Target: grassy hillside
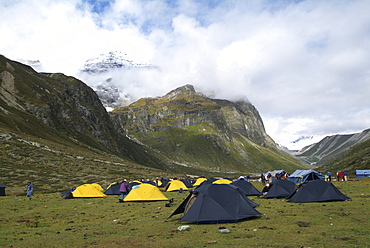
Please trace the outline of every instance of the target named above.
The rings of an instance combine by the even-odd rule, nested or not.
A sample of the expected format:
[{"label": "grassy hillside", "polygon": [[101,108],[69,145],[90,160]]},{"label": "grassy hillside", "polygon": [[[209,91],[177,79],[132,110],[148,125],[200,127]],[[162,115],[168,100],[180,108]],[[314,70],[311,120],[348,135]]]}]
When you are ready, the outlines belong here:
[{"label": "grassy hillside", "polygon": [[0,133],[0,165],[1,169],[0,182],[5,184],[8,187],[15,187],[28,181],[32,181],[40,192],[54,192],[80,185],[84,183],[99,182],[105,185],[115,181],[120,181],[124,178],[133,179],[162,176],[164,172],[156,169],[136,164],[128,159],[124,159],[112,154],[106,153],[97,149],[92,148],[79,143],[58,143],[43,139],[30,136],[16,134],[2,130]]},{"label": "grassy hillside", "polygon": [[[225,143],[216,141],[210,137],[214,131],[212,127],[206,123],[193,126],[185,129],[172,128],[164,132],[158,132],[140,137],[140,140],[145,140],[145,143],[160,151],[175,160],[183,160],[184,164],[188,163],[192,166],[198,168],[211,171],[224,172],[234,172],[235,174],[255,172],[262,172],[278,168],[283,168],[288,171],[294,171],[300,164],[285,154],[275,153],[242,137],[236,137],[231,141],[232,145],[225,147]],[[229,151],[227,153],[221,152],[225,150]]]}]

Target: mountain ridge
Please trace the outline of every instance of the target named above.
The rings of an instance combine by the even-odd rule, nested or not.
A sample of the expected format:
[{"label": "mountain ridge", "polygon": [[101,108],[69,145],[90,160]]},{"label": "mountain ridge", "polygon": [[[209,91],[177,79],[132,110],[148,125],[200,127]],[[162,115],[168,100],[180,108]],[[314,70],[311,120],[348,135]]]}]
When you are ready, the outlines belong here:
[{"label": "mountain ridge", "polygon": [[359,133],[349,134],[339,134],[326,137],[320,141],[309,146],[302,148],[296,156],[308,162],[316,164],[317,166],[321,166],[329,161],[340,157],[344,154],[354,146],[358,144],[366,141],[370,139],[370,128]]}]

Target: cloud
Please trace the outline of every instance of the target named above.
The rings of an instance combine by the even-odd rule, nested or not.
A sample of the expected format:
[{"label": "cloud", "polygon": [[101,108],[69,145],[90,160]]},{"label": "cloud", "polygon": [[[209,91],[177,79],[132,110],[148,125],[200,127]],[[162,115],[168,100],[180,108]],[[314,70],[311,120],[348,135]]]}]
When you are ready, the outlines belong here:
[{"label": "cloud", "polygon": [[370,51],[370,17],[368,13],[370,2],[366,0],[322,1],[309,0],[303,1],[221,1],[171,1],[155,0],[151,1],[123,0],[110,1],[106,0],[48,0],[44,1],[28,0],[0,1],[0,49],[1,53],[11,59],[39,59],[47,72],[60,72],[75,76],[86,60],[110,51],[122,51],[131,54],[140,62],[157,65],[160,69],[144,72],[132,71],[113,76],[122,83],[118,86],[135,98],[161,95],[183,84],[193,84],[197,90],[215,97],[232,100],[242,97],[248,98],[261,114],[267,131],[277,143],[293,147],[290,142],[302,136],[323,135],[361,131],[370,127]]}]

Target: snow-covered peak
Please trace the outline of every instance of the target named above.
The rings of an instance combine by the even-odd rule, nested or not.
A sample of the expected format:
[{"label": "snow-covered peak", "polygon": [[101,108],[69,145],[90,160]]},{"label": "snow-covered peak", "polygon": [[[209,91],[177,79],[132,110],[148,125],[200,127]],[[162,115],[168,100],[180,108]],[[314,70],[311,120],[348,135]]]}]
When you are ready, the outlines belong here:
[{"label": "snow-covered peak", "polygon": [[98,57],[87,60],[83,67],[82,71],[91,74],[101,73],[116,69],[121,69],[145,68],[149,69],[155,67],[149,64],[140,63],[133,61],[129,54],[118,51],[112,51],[107,53],[98,55]]}]

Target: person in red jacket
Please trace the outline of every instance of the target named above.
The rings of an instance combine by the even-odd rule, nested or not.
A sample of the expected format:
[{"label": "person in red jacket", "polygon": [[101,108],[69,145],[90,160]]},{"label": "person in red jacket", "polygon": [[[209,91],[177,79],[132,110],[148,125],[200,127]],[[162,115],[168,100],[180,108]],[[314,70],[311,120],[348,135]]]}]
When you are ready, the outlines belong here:
[{"label": "person in red jacket", "polygon": [[340,171],[338,173],[338,179],[339,177],[338,181],[344,181],[344,173]]}]

